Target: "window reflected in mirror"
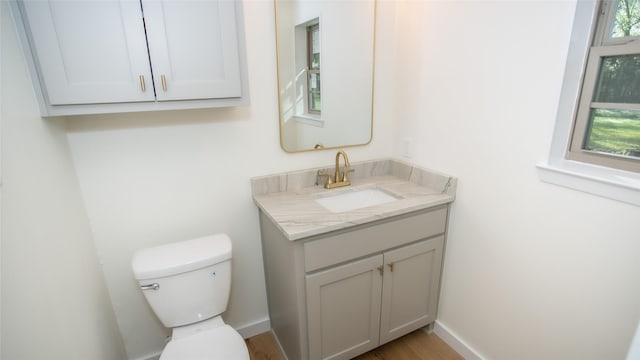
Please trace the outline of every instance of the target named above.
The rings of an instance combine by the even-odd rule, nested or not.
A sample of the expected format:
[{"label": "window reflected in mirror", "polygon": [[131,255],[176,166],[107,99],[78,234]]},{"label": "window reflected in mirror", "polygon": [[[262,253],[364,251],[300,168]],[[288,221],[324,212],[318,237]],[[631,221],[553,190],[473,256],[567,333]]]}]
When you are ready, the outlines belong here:
[{"label": "window reflected in mirror", "polygon": [[308,91],[307,108],[309,113],[314,114],[320,114],[321,110],[320,61],[320,24],[318,23],[307,27],[308,68]]}]

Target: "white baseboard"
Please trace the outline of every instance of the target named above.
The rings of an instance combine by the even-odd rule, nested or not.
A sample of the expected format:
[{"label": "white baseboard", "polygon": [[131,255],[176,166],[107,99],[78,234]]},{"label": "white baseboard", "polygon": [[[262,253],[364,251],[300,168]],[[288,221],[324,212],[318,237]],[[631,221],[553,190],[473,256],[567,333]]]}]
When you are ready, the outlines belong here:
[{"label": "white baseboard", "polygon": [[236,331],[245,339],[267,332],[271,330],[270,321],[268,317],[250,324],[247,324],[236,328]]},{"label": "white baseboard", "polygon": [[159,360],[161,353],[162,352],[160,352],[153,354],[149,354],[143,357],[140,357],[132,360]]},{"label": "white baseboard", "polygon": [[466,360],[484,360],[484,358],[477,352],[462,340],[460,339],[458,335],[453,332],[436,319],[433,331],[445,342],[452,348],[457,352]]},{"label": "white baseboard", "polygon": [[[484,358],[461,339],[453,332],[440,322],[436,320],[434,324],[433,331],[437,335],[452,348],[462,356],[466,360],[484,360]],[[270,321],[269,318],[265,318],[265,319],[236,328],[236,331],[245,339],[261,334],[265,332],[271,331]],[[139,358],[134,360],[158,360],[160,356],[160,352],[156,354],[150,354],[144,357]],[[280,346],[278,339],[274,336],[279,346]]]}]

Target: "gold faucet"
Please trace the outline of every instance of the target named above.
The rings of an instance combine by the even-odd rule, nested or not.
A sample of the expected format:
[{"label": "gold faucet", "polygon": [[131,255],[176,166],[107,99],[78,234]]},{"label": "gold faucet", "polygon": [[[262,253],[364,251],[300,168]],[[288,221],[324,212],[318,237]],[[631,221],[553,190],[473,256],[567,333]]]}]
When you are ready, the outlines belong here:
[{"label": "gold faucet", "polygon": [[[326,176],[327,180],[324,187],[328,189],[336,188],[338,187],[347,186],[351,184],[348,178],[347,174],[355,170],[350,169],[350,164],[347,155],[345,151],[340,151],[336,154],[335,163],[335,172],[333,180],[330,175],[323,173],[319,171],[318,174],[319,177]],[[341,174],[340,169],[340,154],[344,159],[344,170]]]}]

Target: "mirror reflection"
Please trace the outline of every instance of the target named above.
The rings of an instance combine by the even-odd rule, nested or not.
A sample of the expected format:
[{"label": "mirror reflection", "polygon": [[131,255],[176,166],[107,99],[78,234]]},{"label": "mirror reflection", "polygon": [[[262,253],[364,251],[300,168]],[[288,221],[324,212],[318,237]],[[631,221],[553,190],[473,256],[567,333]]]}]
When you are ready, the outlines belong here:
[{"label": "mirror reflection", "polygon": [[293,152],[368,144],[372,135],[372,112],[374,49],[375,2],[368,0],[275,0],[280,116],[280,130],[281,146],[285,151]]}]

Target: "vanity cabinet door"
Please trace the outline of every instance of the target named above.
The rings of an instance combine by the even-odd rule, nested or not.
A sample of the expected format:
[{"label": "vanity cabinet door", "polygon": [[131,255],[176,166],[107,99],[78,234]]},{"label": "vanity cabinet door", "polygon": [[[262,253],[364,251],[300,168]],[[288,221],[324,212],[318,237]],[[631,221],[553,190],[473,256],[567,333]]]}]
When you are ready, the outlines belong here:
[{"label": "vanity cabinet door", "polygon": [[48,1],[25,1],[21,2],[32,42],[35,60],[38,66],[45,95],[50,105],[77,104],[92,104],[110,102],[133,102],[154,100],[150,67],[140,4],[136,1],[74,1],[50,0]]},{"label": "vanity cabinet door", "polygon": [[438,237],[384,253],[384,281],[382,293],[382,303],[380,331],[380,344],[385,343],[426,325],[434,321],[436,316],[442,259],[444,236]]},{"label": "vanity cabinet door", "polygon": [[144,11],[150,57],[158,101],[201,99],[231,98],[242,96],[235,8],[235,1],[186,1],[164,0],[142,0]]},{"label": "vanity cabinet door", "polygon": [[313,360],[322,359],[349,359],[378,346],[379,342],[380,308],[381,303],[383,255],[377,255],[306,276],[307,314],[308,323],[309,359]]}]

